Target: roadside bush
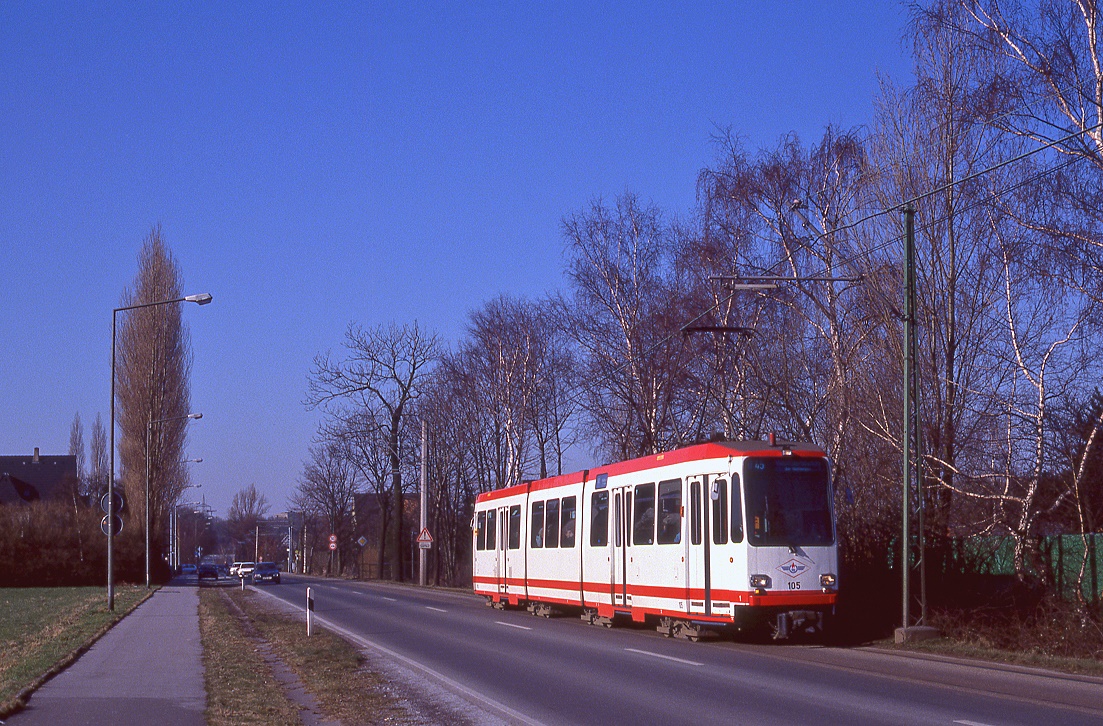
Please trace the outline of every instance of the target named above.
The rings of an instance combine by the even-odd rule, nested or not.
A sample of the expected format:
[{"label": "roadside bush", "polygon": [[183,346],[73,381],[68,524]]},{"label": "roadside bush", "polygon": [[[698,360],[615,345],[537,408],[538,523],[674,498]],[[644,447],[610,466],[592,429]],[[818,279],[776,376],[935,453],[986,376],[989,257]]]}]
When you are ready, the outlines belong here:
[{"label": "roadside bush", "polygon": [[1050,595],[1014,606],[979,607],[966,609],[958,608],[942,608],[931,611],[931,622],[945,637],[980,648],[1003,650],[1057,658],[1103,659],[1103,614],[1099,607],[1086,611],[1081,610],[1078,606]]},{"label": "roadside bush", "polygon": [[[95,585],[104,583],[106,576],[106,538],[100,529],[101,511],[83,506],[75,507],[70,503],[52,501],[0,507],[0,586],[18,586]],[[130,526],[115,541],[115,577],[117,582],[144,582],[144,540],[139,529]],[[161,580],[167,576],[167,569],[156,556],[154,576]]]}]

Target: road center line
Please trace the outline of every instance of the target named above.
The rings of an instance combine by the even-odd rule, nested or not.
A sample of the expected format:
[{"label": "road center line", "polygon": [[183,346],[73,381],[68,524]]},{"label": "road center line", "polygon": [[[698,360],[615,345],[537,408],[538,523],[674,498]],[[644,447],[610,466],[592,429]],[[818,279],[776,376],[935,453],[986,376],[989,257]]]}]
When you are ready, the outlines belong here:
[{"label": "road center line", "polygon": [[665,655],[632,648],[625,648],[626,651],[634,653],[672,661],[694,666],[702,666],[705,664],[702,663]]},{"label": "road center line", "polygon": [[495,621],[495,623],[504,626],[522,630],[531,631],[532,629],[531,627],[519,625],[502,621]]},{"label": "road center line", "polygon": [[425,605],[426,609],[442,613],[447,613],[448,611],[447,610],[434,607],[430,606],[426,606]]},{"label": "road center line", "polygon": [[385,596],[381,596],[384,600],[392,602],[397,602],[396,598],[387,597]]},{"label": "road center line", "polygon": [[952,723],[959,724],[963,726],[992,726],[989,724],[984,723],[967,720],[956,720]]}]

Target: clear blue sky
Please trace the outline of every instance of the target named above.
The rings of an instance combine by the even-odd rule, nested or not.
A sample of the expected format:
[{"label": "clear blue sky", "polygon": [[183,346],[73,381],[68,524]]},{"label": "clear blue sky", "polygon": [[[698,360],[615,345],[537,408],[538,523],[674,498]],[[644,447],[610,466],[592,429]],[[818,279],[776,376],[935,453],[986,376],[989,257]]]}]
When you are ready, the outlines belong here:
[{"label": "clear blue sky", "polygon": [[771,146],[790,130],[814,140],[829,122],[846,128],[871,122],[878,72],[904,80],[912,67],[901,38],[907,16],[895,2],[850,2],[317,4],[4,2],[0,16],[0,454],[66,453],[70,422],[79,410],[88,430],[97,411],[108,417],[111,311],[134,276],[140,242],[157,223],[183,267],[187,292],[212,292],[212,306],[185,306],[194,346],[193,408],[206,416],[191,427],[188,455],[206,460],[192,469],[209,504],[224,513],[235,490],[255,482],[279,512],[293,487],[319,419],[301,405],[313,356],[340,345],[346,324],[417,320],[453,342],[462,335],[468,311],[501,292],[534,297],[562,286],[561,218],[599,195],[609,199],[629,189],[676,215],[693,207],[697,172],[715,157],[710,136],[729,125],[752,149]]}]

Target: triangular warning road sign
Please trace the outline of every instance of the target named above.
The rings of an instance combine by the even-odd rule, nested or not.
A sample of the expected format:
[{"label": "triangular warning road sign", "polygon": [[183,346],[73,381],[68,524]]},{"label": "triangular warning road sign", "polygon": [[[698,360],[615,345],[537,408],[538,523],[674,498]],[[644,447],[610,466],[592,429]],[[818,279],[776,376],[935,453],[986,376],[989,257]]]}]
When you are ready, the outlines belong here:
[{"label": "triangular warning road sign", "polygon": [[434,541],[427,527],[422,529],[418,536],[416,540],[419,543],[430,543]]}]

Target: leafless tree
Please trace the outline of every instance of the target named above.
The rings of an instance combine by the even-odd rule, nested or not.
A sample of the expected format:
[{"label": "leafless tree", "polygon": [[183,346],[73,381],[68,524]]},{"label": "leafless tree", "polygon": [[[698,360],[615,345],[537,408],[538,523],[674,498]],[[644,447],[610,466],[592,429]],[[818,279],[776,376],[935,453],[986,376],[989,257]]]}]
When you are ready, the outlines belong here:
[{"label": "leafless tree", "polygon": [[236,541],[247,541],[254,532],[259,523],[266,515],[270,509],[266,496],[258,491],[255,484],[251,484],[234,493],[228,513],[227,525],[230,536]]},{"label": "leafless tree", "polygon": [[440,345],[438,337],[421,330],[416,323],[412,325],[389,325],[367,330],[355,324],[349,324],[345,338],[346,358],[338,361],[327,354],[316,357],[309,385],[308,405],[313,407],[352,406],[380,411],[384,417],[383,425],[386,432],[392,480],[391,494],[395,513],[392,531],[392,542],[395,565],[393,576],[398,580],[405,580],[406,562],[409,556],[404,538],[404,490],[402,476],[401,436],[408,408],[417,398],[429,368],[439,355]]},{"label": "leafless tree", "polygon": [[394,511],[390,488],[393,482],[387,434],[385,423],[389,419],[382,414],[375,403],[367,400],[364,408],[355,408],[335,414],[333,421],[323,428],[321,435],[325,440],[340,445],[342,450],[356,470],[360,481],[374,497],[379,507],[379,526],[376,557],[378,572],[383,573],[385,564],[386,540]]},{"label": "leafless tree", "polygon": [[[190,403],[191,338],[178,305],[160,305],[124,313],[119,330],[116,398],[120,433],[121,474],[130,513],[144,512],[144,485],[146,465],[146,435],[150,422],[164,421],[153,426],[149,444],[151,532],[163,532],[164,513],[178,498],[187,482],[187,471],[182,463],[186,437],[186,417]],[[121,302],[124,306],[182,298],[182,272],[157,226],[145,239],[138,256],[138,270],[133,287],[124,292]],[[142,527],[132,527],[129,532],[140,532]]]},{"label": "leafless tree", "polygon": [[567,276],[573,290],[560,304],[566,330],[580,350],[582,403],[587,415],[587,427],[604,454],[622,459],[666,450],[685,438],[691,425],[684,420],[676,406],[679,386],[684,383],[689,356],[678,328],[686,318],[677,287],[673,232],[656,207],[643,205],[633,194],[624,194],[611,208],[598,199],[587,210],[568,216],[563,224],[567,247]]},{"label": "leafless tree", "polygon": [[78,554],[80,561],[84,561],[83,534],[81,530],[80,505],[87,495],[87,480],[85,462],[85,452],[83,430],[83,425],[78,411],[74,416],[71,426],[69,448],[69,454],[75,457],[75,467],[76,479],[72,484],[70,494],[73,506],[74,516],[78,546]]},{"label": "leafless tree", "polygon": [[88,489],[91,496],[100,497],[107,489],[109,461],[108,454],[108,442],[106,433],[101,416],[98,412],[93,423],[89,444],[90,454],[89,480]]},{"label": "leafless tree", "polygon": [[331,548],[327,574],[337,574],[344,570],[352,546],[354,497],[359,490],[356,472],[344,442],[330,440],[317,442],[310,447],[310,458],[306,463],[294,496],[296,506],[321,518],[331,534],[337,537],[337,550]]},{"label": "leafless tree", "polygon": [[1100,42],[1100,13],[1097,0],[1055,0],[1051,2],[1026,2],[1022,0],[960,0],[964,13],[942,14],[942,20],[953,30],[959,43],[968,42],[991,51],[1010,61],[1005,72],[993,77],[993,90],[1001,94],[1006,111],[996,122],[1013,133],[1047,143],[1066,137],[1072,130],[1081,134],[1060,144],[1065,153],[1083,156],[1103,172],[1103,46]]},{"label": "leafless tree", "polygon": [[77,482],[74,494],[74,505],[78,497],[84,497],[89,494],[85,447],[84,442],[84,427],[79,412],[74,415],[70,431],[69,454],[75,457]]}]

